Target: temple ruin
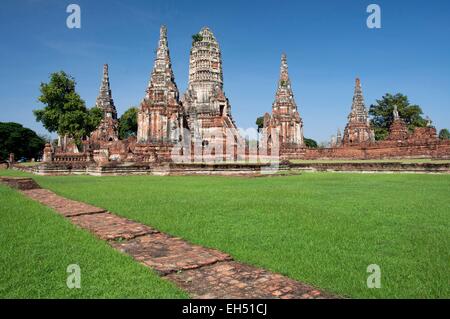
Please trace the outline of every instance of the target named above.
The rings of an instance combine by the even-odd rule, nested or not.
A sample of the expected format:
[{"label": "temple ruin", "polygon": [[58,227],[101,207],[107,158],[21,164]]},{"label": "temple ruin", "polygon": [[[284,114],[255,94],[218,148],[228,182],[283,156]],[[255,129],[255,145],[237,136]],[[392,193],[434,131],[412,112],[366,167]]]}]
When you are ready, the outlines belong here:
[{"label": "temple ruin", "polygon": [[190,142],[196,145],[201,145],[202,149],[207,148],[208,155],[213,159],[227,158],[227,154],[229,159],[234,158],[235,154],[231,154],[237,146],[239,142],[239,133],[231,114],[231,106],[228,99],[225,95],[223,84],[223,76],[221,50],[217,41],[214,35],[208,27],[203,27],[197,35],[193,36],[192,47],[190,51],[188,88],[182,98],[182,102],[187,124],[187,128],[190,133]]},{"label": "temple ruin", "polygon": [[344,134],[342,142],[343,145],[356,145],[368,142],[375,142],[375,136],[373,130],[371,129],[369,117],[367,108],[365,107],[363,93],[362,94],[361,82],[358,77],[355,81],[355,86],[353,99],[350,113],[348,116],[348,123],[344,130]]},{"label": "temple ruin", "polygon": [[282,54],[281,60],[280,73],[275,99],[272,105],[272,114],[266,113],[264,116],[264,122],[263,133],[266,137],[268,143],[272,143],[272,136],[273,132],[276,133],[280,145],[287,144],[291,144],[300,147],[304,145],[303,128],[303,122],[299,114],[292,89],[289,74],[286,54]]},{"label": "temple ruin", "polygon": [[99,94],[96,100],[96,107],[102,110],[103,114],[99,127],[91,134],[91,138],[95,141],[116,141],[119,139],[118,132],[118,128],[117,111],[113,101],[112,94],[110,86],[108,65],[106,63],[103,69],[103,76]]},{"label": "temple ruin", "polygon": [[[231,114],[231,105],[224,92],[221,49],[210,28],[204,27],[193,38],[190,54],[188,88],[180,99],[171,63],[166,26],[162,26],[153,67],[145,95],[139,107],[137,136],[131,136],[123,140],[119,139],[117,113],[111,93],[108,64],[103,67],[103,76],[96,104],[103,112],[103,117],[97,129],[83,141],[83,149],[79,150],[67,137],[59,138],[60,144],[57,148],[47,144],[44,150],[44,162],[40,171],[60,172],[89,170],[95,174],[108,170],[119,174],[155,172],[158,168],[168,164],[179,173],[190,169],[186,164],[215,163],[232,162],[231,166],[220,166],[222,170],[240,170],[239,162],[262,162],[275,157],[277,161],[296,159],[373,159],[426,157],[431,158],[450,158],[450,141],[439,140],[430,122],[428,126],[410,131],[395,107],[388,138],[382,141],[375,141],[363,95],[360,79],[356,79],[351,109],[343,135],[338,131],[330,146],[325,148],[309,148],[304,144],[303,125],[294,96],[288,71],[287,57],[284,53],[281,58],[280,74],[271,114],[265,113],[261,137],[256,148],[249,148],[249,142],[241,137]],[[182,165],[173,159],[178,156],[185,157]]]}]

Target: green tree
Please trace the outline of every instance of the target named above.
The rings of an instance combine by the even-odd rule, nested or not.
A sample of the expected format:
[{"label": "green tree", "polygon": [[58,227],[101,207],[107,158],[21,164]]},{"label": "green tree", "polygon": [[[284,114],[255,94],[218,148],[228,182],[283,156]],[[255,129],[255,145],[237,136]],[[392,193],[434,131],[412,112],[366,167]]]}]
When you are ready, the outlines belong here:
[{"label": "green tree", "polygon": [[262,117],[258,117],[256,120],[256,124],[255,122],[256,126],[257,124],[258,132],[264,127],[264,116],[260,116]]},{"label": "green tree", "polygon": [[40,157],[45,145],[45,140],[39,136],[32,130],[24,127],[20,124],[11,122],[0,122],[0,160],[7,160],[10,153],[14,153],[17,160],[23,157],[28,159],[35,158],[35,159]]},{"label": "green tree", "polygon": [[441,129],[439,133],[439,138],[443,140],[449,140],[450,138],[450,131],[447,129]]},{"label": "green tree", "polygon": [[308,138],[304,138],[304,142],[307,147],[312,148],[318,148],[318,144],[315,140]]},{"label": "green tree", "polygon": [[118,129],[119,131],[119,136],[121,139],[125,139],[129,137],[130,136],[136,136],[137,134],[137,127],[138,129],[137,120],[138,108],[136,107],[130,107],[119,119]]},{"label": "green tree", "polygon": [[74,138],[77,142],[90,134],[99,124],[102,117],[102,111],[98,108],[87,109],[84,102],[75,90],[76,83],[74,79],[63,71],[50,74],[50,83],[41,83],[40,88],[41,94],[38,100],[46,106],[42,109],[33,111],[37,121],[42,123],[45,128],[50,132],[56,132],[61,136],[68,136]]},{"label": "green tree", "polygon": [[382,140],[386,138],[393,120],[393,114],[394,106],[396,105],[400,116],[406,123],[410,131],[412,131],[417,127],[426,127],[427,121],[422,116],[423,112],[420,106],[416,105],[410,103],[407,96],[400,93],[393,95],[388,93],[381,98],[382,99],[376,101],[376,104],[370,105],[369,114],[373,117],[371,121],[372,127],[374,128],[376,140]]}]

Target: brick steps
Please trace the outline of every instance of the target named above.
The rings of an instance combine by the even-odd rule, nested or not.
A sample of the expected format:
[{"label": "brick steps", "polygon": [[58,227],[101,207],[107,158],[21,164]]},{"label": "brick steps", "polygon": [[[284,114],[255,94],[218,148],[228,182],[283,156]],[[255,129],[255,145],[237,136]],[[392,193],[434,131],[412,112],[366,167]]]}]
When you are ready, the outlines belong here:
[{"label": "brick steps", "polygon": [[1,178],[0,182],[22,190],[23,194],[43,204],[52,208],[78,226],[89,231],[99,238],[107,241],[114,248],[133,257],[137,261],[148,267],[153,269],[166,279],[171,281],[186,291],[194,298],[230,298],[235,299],[252,298],[303,299],[336,298],[338,297],[320,291],[314,288],[281,275],[235,261],[227,254],[214,249],[207,248],[189,243],[180,238],[170,236],[147,226],[110,213],[103,209],[62,197],[46,189],[42,189],[31,179],[13,180]]}]

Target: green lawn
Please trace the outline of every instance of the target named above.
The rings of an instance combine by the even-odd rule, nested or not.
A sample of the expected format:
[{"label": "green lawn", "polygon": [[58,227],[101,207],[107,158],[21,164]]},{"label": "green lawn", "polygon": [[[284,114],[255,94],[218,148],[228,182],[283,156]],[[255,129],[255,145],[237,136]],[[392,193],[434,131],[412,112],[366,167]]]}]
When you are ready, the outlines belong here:
[{"label": "green lawn", "polygon": [[[197,176],[175,176],[171,177],[143,176],[96,177],[88,176],[34,177],[41,185],[67,197],[88,202],[199,244],[220,249],[229,253],[238,260],[267,268],[341,295],[351,297],[399,297],[450,298],[450,292],[450,179],[449,175],[308,173],[303,175],[259,178]],[[377,264],[382,268],[381,289],[368,289],[366,284],[367,274],[366,269],[369,264]]]},{"label": "green lawn", "polygon": [[[85,231],[77,228],[68,221],[51,210],[23,196],[19,193],[0,184],[0,298],[163,298],[175,298],[186,297],[186,295],[168,282],[158,277],[155,273],[134,261],[129,257],[114,250],[104,242],[96,239]],[[81,271],[81,289],[69,289],[66,284],[68,274],[67,267],[72,264],[79,264]]]}]

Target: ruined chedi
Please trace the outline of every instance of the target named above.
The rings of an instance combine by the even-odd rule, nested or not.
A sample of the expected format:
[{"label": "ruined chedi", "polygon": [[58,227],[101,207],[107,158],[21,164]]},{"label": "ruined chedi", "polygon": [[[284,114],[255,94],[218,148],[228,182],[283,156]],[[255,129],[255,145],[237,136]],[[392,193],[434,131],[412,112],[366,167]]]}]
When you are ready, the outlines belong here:
[{"label": "ruined chedi", "polygon": [[234,134],[237,140],[238,136],[237,129],[231,115],[231,106],[223,90],[223,78],[221,53],[218,42],[211,31],[205,26],[193,39],[192,47],[190,53],[189,76],[188,88],[183,97],[183,105],[191,135],[194,141],[202,141],[203,144],[220,143],[224,142],[227,134]]},{"label": "ruined chedi", "polygon": [[103,112],[103,116],[101,121],[98,127],[95,131],[91,133],[91,139],[94,141],[118,141],[118,128],[117,111],[112,97],[112,93],[110,87],[108,64],[105,64],[103,68],[103,76],[99,94],[97,98],[95,107],[100,108]]},{"label": "ruined chedi", "polygon": [[264,116],[264,122],[263,135],[267,138],[268,142],[272,141],[274,132],[277,132],[280,144],[289,144],[299,146],[304,146],[303,127],[303,123],[298,111],[291,85],[288,69],[287,58],[285,54],[282,54],[281,60],[280,75],[275,100],[272,106],[272,116],[268,112]]},{"label": "ruined chedi", "polygon": [[166,26],[160,27],[160,37],[153,68],[147,90],[138,112],[138,126],[137,139],[138,143],[159,143],[163,142],[174,143],[178,141],[180,137],[183,118],[181,105],[179,99],[179,92],[175,81],[169,52]]},{"label": "ruined chedi", "polygon": [[407,126],[403,119],[400,117],[397,105],[395,105],[393,111],[393,120],[389,130],[389,134],[386,140],[397,141],[403,141],[409,138],[409,131]]},{"label": "ruined chedi", "polygon": [[353,100],[352,104],[351,111],[348,117],[348,122],[345,128],[344,133],[342,144],[347,145],[358,144],[366,142],[374,142],[374,133],[370,125],[370,121],[368,115],[368,111],[365,106],[364,101],[361,85],[360,79],[358,77],[355,81],[355,86]]}]

